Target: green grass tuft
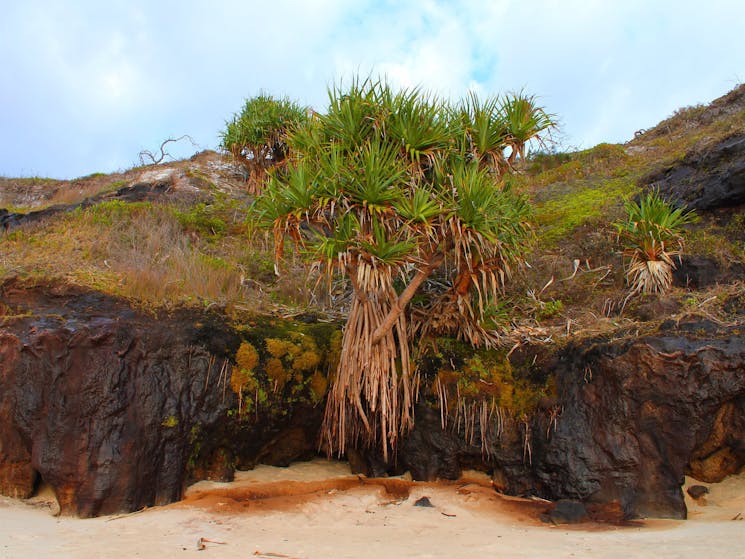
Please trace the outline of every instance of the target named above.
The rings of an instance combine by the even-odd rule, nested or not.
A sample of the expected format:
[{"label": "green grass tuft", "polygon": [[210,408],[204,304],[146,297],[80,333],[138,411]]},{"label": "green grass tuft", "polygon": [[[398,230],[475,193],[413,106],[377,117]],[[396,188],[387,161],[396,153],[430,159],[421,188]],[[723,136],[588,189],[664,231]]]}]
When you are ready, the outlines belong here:
[{"label": "green grass tuft", "polygon": [[632,198],[639,190],[632,177],[621,177],[600,180],[589,184],[585,181],[582,185],[576,183],[575,188],[541,203],[536,204],[535,217],[540,244],[545,248],[551,247],[578,227],[590,223],[598,221],[608,222],[622,210],[624,202]]}]

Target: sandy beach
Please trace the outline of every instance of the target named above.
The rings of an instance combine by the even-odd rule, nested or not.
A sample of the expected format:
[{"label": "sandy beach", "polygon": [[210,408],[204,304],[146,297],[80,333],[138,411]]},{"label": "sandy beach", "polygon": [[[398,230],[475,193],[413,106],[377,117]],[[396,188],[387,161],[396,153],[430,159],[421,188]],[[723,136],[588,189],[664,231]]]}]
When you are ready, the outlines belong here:
[{"label": "sandy beach", "polygon": [[[546,504],[500,496],[493,491],[486,476],[474,472],[455,483],[413,483],[404,479],[368,480],[352,475],[347,464],[318,460],[285,468],[261,466],[250,472],[239,472],[232,484],[201,482],[189,488],[184,501],[131,514],[85,519],[53,516],[54,504],[48,492],[26,502],[0,497],[0,559],[40,558],[156,558],[187,557],[299,559],[404,557],[408,558],[583,558],[745,558],[745,485],[745,473],[710,486],[710,493],[699,503],[689,500],[689,521],[645,520],[626,527],[593,523],[568,526],[543,525],[537,517]],[[427,497],[432,506],[415,506],[420,498]]]}]

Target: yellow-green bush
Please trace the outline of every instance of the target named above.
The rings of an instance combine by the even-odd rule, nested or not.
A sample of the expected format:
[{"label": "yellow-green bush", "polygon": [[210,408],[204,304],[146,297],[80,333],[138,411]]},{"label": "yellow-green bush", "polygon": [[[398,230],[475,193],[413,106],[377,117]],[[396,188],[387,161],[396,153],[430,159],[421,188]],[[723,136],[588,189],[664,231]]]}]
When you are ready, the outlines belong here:
[{"label": "yellow-green bush", "polygon": [[236,367],[233,368],[230,381],[231,389],[240,397],[244,391],[253,392],[259,388],[259,384],[254,373],[254,368],[259,364],[259,355],[255,348],[248,342],[243,341],[236,355]]}]

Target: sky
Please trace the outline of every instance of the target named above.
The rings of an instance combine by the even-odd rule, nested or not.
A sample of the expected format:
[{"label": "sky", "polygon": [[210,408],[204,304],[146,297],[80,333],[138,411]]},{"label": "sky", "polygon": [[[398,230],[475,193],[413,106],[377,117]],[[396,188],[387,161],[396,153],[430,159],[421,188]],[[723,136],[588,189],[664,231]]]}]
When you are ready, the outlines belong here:
[{"label": "sky", "polygon": [[141,150],[157,152],[163,140],[189,134],[195,144],[185,139],[168,147],[174,157],[187,157],[200,150],[219,148],[220,132],[245,100],[262,92],[289,98],[324,112],[328,87],[357,75],[385,76],[394,87],[416,86],[454,100],[471,90],[485,96],[521,90],[537,96],[547,111],[557,116],[561,127],[554,136],[558,149],[584,149],[602,142],[627,142],[637,130],[651,127],[681,107],[710,102],[745,81],[744,0],[417,0],[284,0],[262,1],[132,0],[4,0],[0,18],[0,176],[41,176],[69,179],[94,173],[124,170],[138,164]]}]

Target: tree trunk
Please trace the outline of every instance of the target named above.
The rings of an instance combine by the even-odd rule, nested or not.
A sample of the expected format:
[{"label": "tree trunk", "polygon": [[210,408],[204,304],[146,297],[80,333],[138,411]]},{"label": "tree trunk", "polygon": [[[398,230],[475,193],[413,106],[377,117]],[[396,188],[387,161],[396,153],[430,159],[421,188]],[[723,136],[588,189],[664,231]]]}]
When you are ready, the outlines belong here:
[{"label": "tree trunk", "polygon": [[432,256],[427,264],[421,268],[399,296],[392,306],[384,320],[376,329],[373,333],[371,341],[373,345],[377,344],[392,328],[407,305],[425,279],[438,267],[440,266],[443,260],[443,255],[438,252]]}]

